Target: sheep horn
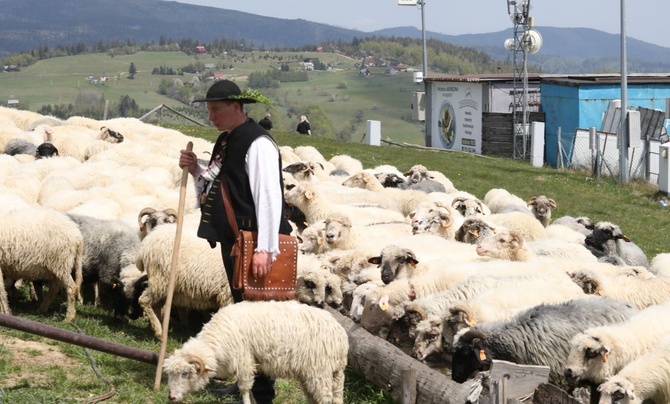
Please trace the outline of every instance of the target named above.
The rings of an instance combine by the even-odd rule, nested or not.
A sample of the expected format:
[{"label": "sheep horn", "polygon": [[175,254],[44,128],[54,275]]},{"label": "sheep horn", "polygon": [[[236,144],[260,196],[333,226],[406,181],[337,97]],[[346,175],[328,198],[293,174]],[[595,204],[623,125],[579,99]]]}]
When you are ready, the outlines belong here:
[{"label": "sheep horn", "polygon": [[169,216],[171,216],[175,218],[176,220],[178,213],[177,215],[177,211],[172,208],[168,208],[163,211]]},{"label": "sheep horn", "polygon": [[148,207],[141,210],[138,216],[138,223],[140,227],[143,227],[142,218],[145,215],[149,215],[155,213],[156,211],[154,208]]},{"label": "sheep horn", "polygon": [[417,314],[420,318],[420,320],[423,320],[427,318],[427,315],[424,308],[422,306],[413,304],[414,305],[407,305],[405,309],[406,314],[413,313]]},{"label": "sheep horn", "polygon": [[196,365],[198,368],[198,376],[202,376],[205,372],[206,371],[206,367],[202,358],[197,357],[193,356],[189,356],[188,359],[188,364]]}]

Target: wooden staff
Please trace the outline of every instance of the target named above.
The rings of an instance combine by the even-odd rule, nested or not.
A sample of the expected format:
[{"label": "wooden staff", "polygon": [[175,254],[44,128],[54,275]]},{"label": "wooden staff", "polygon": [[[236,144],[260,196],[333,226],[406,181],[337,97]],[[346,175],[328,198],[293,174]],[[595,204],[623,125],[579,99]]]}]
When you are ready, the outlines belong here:
[{"label": "wooden staff", "polygon": [[[181,180],[179,204],[178,208],[176,232],[174,242],[167,294],[164,310],[162,329],[161,345],[158,359],[154,389],[156,392],[160,387],[162,372],[162,368],[165,355],[168,336],[168,332],[171,307],[174,291],[174,286],[177,266],[178,262],[183,220],[186,191],[186,187],[188,179],[188,168],[184,166]],[[186,148],[189,152],[193,150],[193,143],[189,141]]]}]

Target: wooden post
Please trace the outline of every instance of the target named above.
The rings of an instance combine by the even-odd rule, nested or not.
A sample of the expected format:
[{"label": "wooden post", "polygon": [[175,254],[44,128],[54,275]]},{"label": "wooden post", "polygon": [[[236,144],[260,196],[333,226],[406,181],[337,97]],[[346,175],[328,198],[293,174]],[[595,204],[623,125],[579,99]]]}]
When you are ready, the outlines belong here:
[{"label": "wooden post", "polygon": [[[159,354],[155,380],[154,390],[157,391],[160,387],[162,372],[162,367],[165,354],[168,336],[169,321],[173,296],[176,271],[178,261],[180,244],[183,222],[186,188],[188,177],[188,168],[184,166],[182,174],[178,211],[176,233],[174,243],[166,301],[163,312],[164,314],[163,318],[162,331],[161,346]],[[194,145],[190,140],[187,145],[187,150],[191,151]]]}]

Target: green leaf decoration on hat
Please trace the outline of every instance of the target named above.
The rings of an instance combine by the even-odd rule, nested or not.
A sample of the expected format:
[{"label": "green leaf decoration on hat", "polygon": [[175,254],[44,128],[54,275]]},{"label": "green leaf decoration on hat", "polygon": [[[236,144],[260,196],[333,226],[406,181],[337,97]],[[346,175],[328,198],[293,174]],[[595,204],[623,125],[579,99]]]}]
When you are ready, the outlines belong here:
[{"label": "green leaf decoration on hat", "polygon": [[247,88],[239,95],[231,95],[228,99],[252,99],[258,102],[266,104],[271,104],[272,100],[268,97],[262,94],[256,89]]}]

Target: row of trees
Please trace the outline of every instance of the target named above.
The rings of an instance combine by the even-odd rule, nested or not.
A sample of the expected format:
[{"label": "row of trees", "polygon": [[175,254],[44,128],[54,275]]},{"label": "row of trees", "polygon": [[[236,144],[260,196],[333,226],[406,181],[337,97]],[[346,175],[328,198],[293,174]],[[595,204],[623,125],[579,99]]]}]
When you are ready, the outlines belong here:
[{"label": "row of trees", "polygon": [[[76,96],[74,104],[50,104],[42,106],[37,112],[43,115],[53,116],[64,120],[72,116],[84,116],[95,119],[100,120],[104,118],[106,99],[102,93],[92,90],[82,91],[82,92]],[[122,95],[117,102],[108,104],[107,119],[119,117],[140,117],[149,110],[147,109],[142,109],[137,105],[136,101],[127,95]]]}]

